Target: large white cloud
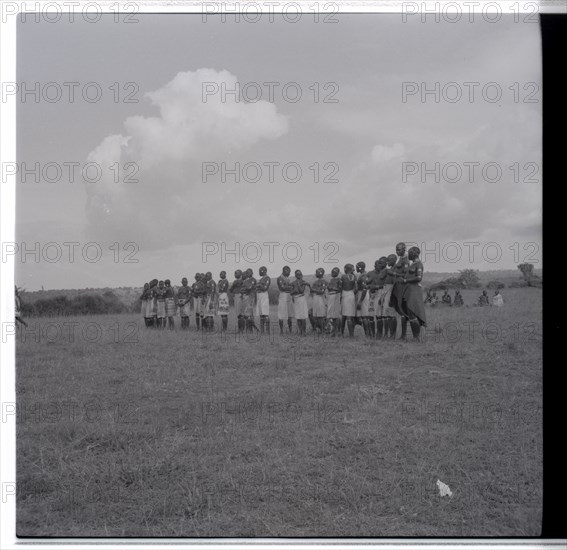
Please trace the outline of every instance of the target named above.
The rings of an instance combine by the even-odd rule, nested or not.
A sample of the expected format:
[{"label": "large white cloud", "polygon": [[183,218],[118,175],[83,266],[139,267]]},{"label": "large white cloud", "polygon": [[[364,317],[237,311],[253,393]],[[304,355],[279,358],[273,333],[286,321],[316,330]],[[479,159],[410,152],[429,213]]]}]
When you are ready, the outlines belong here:
[{"label": "large white cloud", "polygon": [[[238,78],[227,71],[203,68],[195,71],[181,72],[161,88],[145,95],[159,111],[159,116],[131,116],[124,121],[126,135],[107,136],[88,156],[88,161],[102,166],[102,179],[87,186],[87,210],[90,235],[99,238],[110,237],[115,240],[143,240],[148,247],[165,245],[163,235],[167,235],[171,242],[191,242],[198,239],[199,228],[214,218],[215,209],[227,198],[228,190],[215,189],[214,206],[211,192],[205,189],[202,179],[202,162],[208,159],[221,162],[235,152],[242,152],[262,140],[274,140],[288,131],[288,118],[278,113],[275,105],[264,101],[249,103],[227,99],[220,92],[222,88],[234,89]],[[204,96],[204,88],[219,92]]]}]

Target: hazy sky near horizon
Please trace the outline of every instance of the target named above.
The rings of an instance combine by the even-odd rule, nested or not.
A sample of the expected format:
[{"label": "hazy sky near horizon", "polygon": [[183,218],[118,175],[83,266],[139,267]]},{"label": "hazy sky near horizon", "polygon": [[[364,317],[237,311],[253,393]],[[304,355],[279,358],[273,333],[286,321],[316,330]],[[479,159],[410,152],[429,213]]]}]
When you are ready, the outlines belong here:
[{"label": "hazy sky near horizon", "polygon": [[[60,179],[53,168],[45,174],[56,182],[18,179],[16,204],[17,284],[28,289],[137,286],[154,277],[179,283],[182,276],[193,277],[194,272],[227,270],[230,280],[235,267],[267,267],[273,277],[287,264],[311,274],[319,264],[327,270],[363,259],[370,268],[378,257],[392,253],[398,240],[427,245],[426,271],[453,271],[466,268],[509,269],[526,260],[541,268],[542,177],[541,168],[541,50],[539,25],[503,17],[500,22],[421,23],[418,17],[403,23],[400,15],[340,15],[337,24],[314,23],[307,15],[294,25],[276,17],[275,22],[239,23],[194,15],[139,15],[137,24],[114,23],[111,15],[97,23],[19,23],[18,28],[17,81],[25,84],[56,82],[64,92],[60,101],[35,101],[31,95],[17,105],[18,163],[63,166]],[[403,82],[431,88],[453,82],[437,103],[432,93],[422,102],[419,93],[402,98]],[[249,100],[260,90],[259,102],[235,101],[231,94],[222,99],[220,88],[233,88],[237,82],[247,86]],[[99,101],[87,102],[80,96],[86,82],[97,82],[103,95]],[[101,178],[91,183],[83,181],[80,171],[88,161],[100,166]],[[229,170],[248,164],[247,180],[221,179],[222,164]],[[422,182],[421,163],[431,170],[439,162],[440,180],[431,174]],[[240,259],[220,255],[223,247],[233,251],[240,242]],[[483,97],[482,89],[489,81],[496,84],[484,90],[490,100],[499,89],[503,96],[493,103]],[[79,82],[71,104],[64,82]],[[468,101],[466,82],[477,82],[473,103]],[[21,248],[33,249],[39,242],[40,260],[31,253],[22,259]],[[79,163],[72,183],[65,163]],[[203,164],[219,170],[203,181]],[[469,163],[476,163],[474,181],[468,182]],[[255,162],[262,169],[260,180],[254,183]],[[458,88],[464,94],[460,101],[450,102]],[[72,262],[68,242],[77,242]],[[266,81],[276,83],[271,99]],[[502,170],[499,182],[494,180],[496,165]],[[461,168],[461,181],[449,182]],[[302,177],[291,182],[299,165]],[[203,86],[212,91],[204,102]],[[281,166],[290,163],[286,178]],[[299,88],[301,99],[291,102]],[[211,254],[203,258],[204,245]]]}]

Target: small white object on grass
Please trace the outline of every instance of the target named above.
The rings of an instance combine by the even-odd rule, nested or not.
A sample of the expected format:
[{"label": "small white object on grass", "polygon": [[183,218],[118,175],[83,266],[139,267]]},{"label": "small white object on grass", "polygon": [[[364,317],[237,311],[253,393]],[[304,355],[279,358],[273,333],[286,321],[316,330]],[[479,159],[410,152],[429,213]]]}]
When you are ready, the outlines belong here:
[{"label": "small white object on grass", "polygon": [[441,497],[447,496],[452,497],[453,494],[449,486],[439,480],[437,480],[437,486],[439,490],[439,493]]}]

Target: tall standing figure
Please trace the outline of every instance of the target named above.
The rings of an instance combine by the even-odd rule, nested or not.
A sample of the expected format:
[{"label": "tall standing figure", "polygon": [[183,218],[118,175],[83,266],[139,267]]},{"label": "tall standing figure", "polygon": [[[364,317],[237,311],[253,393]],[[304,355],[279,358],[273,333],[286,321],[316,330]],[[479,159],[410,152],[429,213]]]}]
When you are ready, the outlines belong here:
[{"label": "tall standing figure", "polygon": [[408,320],[402,308],[402,300],[405,284],[403,281],[407,273],[409,266],[409,260],[406,254],[406,247],[405,243],[401,242],[396,245],[396,250],[397,260],[394,266],[387,272],[392,276],[394,281],[391,294],[390,304],[401,317],[402,332],[400,338],[405,340],[407,331],[407,322]]},{"label": "tall standing figure", "polygon": [[164,281],[160,280],[157,287],[154,291],[156,297],[157,311],[157,328],[165,329],[166,323],[166,311],[165,290]]},{"label": "tall standing figure", "polygon": [[354,332],[356,309],[356,300],[357,284],[356,277],[353,272],[355,267],[350,263],[345,265],[344,269],[344,273],[341,278],[342,280],[342,292],[341,297],[342,317],[343,315],[341,333],[344,335],[345,326],[348,322],[349,337],[354,337]]},{"label": "tall standing figure", "polygon": [[268,291],[271,284],[271,279],[267,274],[267,268],[263,265],[259,270],[260,277],[261,277],[257,283],[256,290],[257,299],[256,312],[260,319],[260,330],[262,334],[270,332],[270,320],[269,315],[270,311],[269,296]]},{"label": "tall standing figure", "polygon": [[173,288],[169,279],[165,279],[165,294],[166,312],[166,316],[168,320],[169,328],[170,330],[174,330],[174,316],[176,315],[177,309],[175,298],[175,292]]},{"label": "tall standing figure", "polygon": [[195,281],[192,285],[192,295],[193,307],[195,314],[196,328],[198,332],[201,328],[202,304],[202,299],[203,289],[202,278],[200,273],[195,273]]},{"label": "tall standing figure", "polygon": [[340,330],[341,312],[341,303],[342,281],[339,268],[336,267],[331,270],[331,277],[327,286],[327,324],[328,330],[332,337],[335,337],[339,328]]},{"label": "tall standing figure", "polygon": [[235,315],[237,319],[237,324],[238,332],[240,333],[243,331],[244,327],[242,315],[242,300],[241,289],[243,282],[242,278],[243,272],[238,268],[234,273],[235,279],[231,285],[229,290],[233,297],[233,301],[234,305]]},{"label": "tall standing figure", "polygon": [[214,321],[216,293],[216,284],[212,277],[212,273],[208,271],[205,275],[203,316],[203,328],[207,331],[212,332],[214,329]]},{"label": "tall standing figure", "polygon": [[392,270],[396,263],[398,258],[395,254],[391,254],[386,259],[386,264],[381,275],[381,280],[383,287],[380,291],[379,304],[381,317],[383,321],[384,333],[385,338],[395,339],[397,331],[397,313],[395,308],[391,306],[391,297],[395,278]]},{"label": "tall standing figure", "polygon": [[305,293],[305,289],[311,286],[303,278],[301,270],[295,270],[295,279],[291,286],[291,296],[293,301],[296,320],[299,334],[304,336],[306,333],[306,327],[308,315],[308,308]]},{"label": "tall standing figure", "polygon": [[315,273],[316,277],[316,280],[311,287],[311,292],[313,295],[313,307],[312,312],[316,328],[320,334],[323,334],[325,327],[325,321],[327,314],[327,307],[325,297],[327,287],[327,283],[324,278],[325,270],[322,268],[318,268]]},{"label": "tall standing figure", "polygon": [[182,277],[182,284],[177,293],[177,303],[180,311],[181,321],[181,330],[188,330],[190,325],[191,301],[191,289],[188,285],[188,280],[186,277]]},{"label": "tall standing figure", "polygon": [[242,315],[244,324],[246,328],[246,332],[252,332],[253,329],[258,330],[255,324],[254,315],[257,282],[253,275],[253,270],[249,267],[243,274],[243,281],[241,289],[242,301]]},{"label": "tall standing figure", "polygon": [[284,323],[287,319],[288,330],[291,334],[292,328],[292,320],[294,315],[293,308],[293,304],[291,298],[291,285],[290,276],[291,272],[290,267],[286,266],[282,269],[281,275],[276,280],[279,292],[278,305],[278,318],[280,330],[280,334],[283,334],[284,330]]},{"label": "tall standing figure", "polygon": [[229,284],[226,278],[226,271],[220,271],[220,279],[217,285],[218,298],[217,299],[217,313],[221,318],[221,331],[226,333],[228,326],[229,302],[228,294]]},{"label": "tall standing figure", "polygon": [[149,288],[147,302],[147,311],[146,316],[149,320],[149,326],[151,327],[158,328],[157,313],[157,297],[158,279],[152,279],[149,284]]},{"label": "tall standing figure", "polygon": [[144,318],[146,328],[150,326],[150,318],[152,317],[148,318],[148,302],[151,298],[150,287],[149,283],[145,283],[142,293],[140,297],[141,305],[141,313]]},{"label": "tall standing figure", "polygon": [[411,262],[406,274],[402,279],[402,283],[405,284],[402,299],[402,309],[406,318],[409,320],[414,340],[421,341],[420,335],[421,327],[426,325],[425,310],[423,300],[423,295],[421,283],[423,275],[423,265],[419,258],[420,250],[418,247],[411,247],[408,252],[408,259]]},{"label": "tall standing figure", "polygon": [[374,262],[374,270],[368,272],[364,284],[366,290],[369,294],[368,310],[369,318],[369,324],[371,336],[378,339],[382,338],[383,328],[383,323],[380,311],[380,307],[378,302],[379,292],[383,285],[381,277],[381,274],[386,264],[386,258],[382,257]]},{"label": "tall standing figure", "polygon": [[356,265],[356,272],[358,273],[357,284],[357,300],[356,317],[361,320],[364,332],[366,337],[373,337],[373,331],[370,326],[369,309],[369,303],[370,293],[368,292],[366,280],[367,278],[366,265],[364,261],[359,261]]}]

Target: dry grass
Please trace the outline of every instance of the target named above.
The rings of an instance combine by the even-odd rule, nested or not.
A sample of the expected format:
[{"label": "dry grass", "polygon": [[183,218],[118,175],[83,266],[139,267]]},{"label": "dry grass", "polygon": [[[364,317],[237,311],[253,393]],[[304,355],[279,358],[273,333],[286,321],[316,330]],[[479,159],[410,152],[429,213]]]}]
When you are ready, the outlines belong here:
[{"label": "dry grass", "polygon": [[[17,469],[18,475],[17,532],[19,536],[518,536],[537,536],[541,531],[542,489],[542,374],[541,289],[521,289],[504,291],[505,308],[428,308],[429,325],[425,343],[367,342],[358,327],[356,340],[267,336],[255,342],[213,335],[204,338],[192,329],[190,333],[146,330],[139,316],[109,316],[60,319],[60,323],[78,322],[73,343],[64,334],[50,343],[29,334],[17,342]],[[99,322],[103,333],[99,342],[89,343],[82,337],[82,327]],[[454,496],[441,498],[435,484],[438,479],[449,485]],[[51,322],[30,319],[30,328]],[[480,293],[464,294],[469,303]]]}]

